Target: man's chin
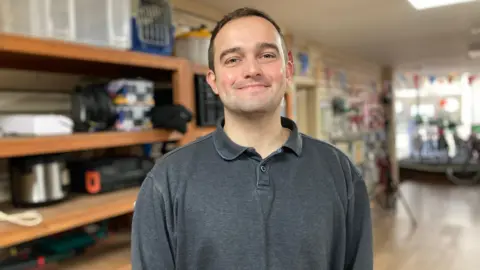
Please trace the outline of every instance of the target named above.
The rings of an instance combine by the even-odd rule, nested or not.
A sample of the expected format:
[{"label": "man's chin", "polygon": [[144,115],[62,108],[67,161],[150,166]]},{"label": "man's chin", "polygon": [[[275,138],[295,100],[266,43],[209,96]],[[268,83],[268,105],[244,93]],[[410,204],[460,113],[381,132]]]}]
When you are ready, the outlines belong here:
[{"label": "man's chin", "polygon": [[269,108],[272,107],[267,105],[269,104],[243,104],[240,106],[236,108],[237,113],[250,114],[250,115],[255,114],[263,114],[275,111],[273,108]]}]

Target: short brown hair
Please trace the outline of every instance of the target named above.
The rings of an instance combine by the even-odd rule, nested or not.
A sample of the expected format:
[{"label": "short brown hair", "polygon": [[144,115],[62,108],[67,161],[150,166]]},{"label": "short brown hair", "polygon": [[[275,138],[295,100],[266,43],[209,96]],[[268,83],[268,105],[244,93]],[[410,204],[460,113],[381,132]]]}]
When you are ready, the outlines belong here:
[{"label": "short brown hair", "polygon": [[263,12],[259,10],[253,8],[243,7],[245,8],[240,8],[233,11],[224,16],[216,25],[212,32],[212,33],[208,50],[208,64],[210,69],[214,72],[214,41],[220,30],[229,22],[236,19],[246,17],[254,16],[262,18],[270,22],[275,28],[281,37],[283,50],[286,50],[286,47],[283,34],[279,26],[270,16]]}]

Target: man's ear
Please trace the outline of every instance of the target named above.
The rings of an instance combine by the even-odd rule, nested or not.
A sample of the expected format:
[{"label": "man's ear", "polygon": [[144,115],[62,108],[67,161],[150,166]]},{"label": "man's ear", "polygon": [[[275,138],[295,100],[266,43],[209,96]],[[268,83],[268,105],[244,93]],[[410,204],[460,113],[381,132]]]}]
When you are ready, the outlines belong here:
[{"label": "man's ear", "polygon": [[291,50],[289,50],[288,53],[288,57],[286,65],[286,76],[288,81],[291,82],[293,81],[294,71],[294,62],[293,55]]},{"label": "man's ear", "polygon": [[206,76],[206,78],[207,82],[215,94],[218,95],[218,90],[216,86],[216,78],[215,73],[211,70],[209,70]]}]

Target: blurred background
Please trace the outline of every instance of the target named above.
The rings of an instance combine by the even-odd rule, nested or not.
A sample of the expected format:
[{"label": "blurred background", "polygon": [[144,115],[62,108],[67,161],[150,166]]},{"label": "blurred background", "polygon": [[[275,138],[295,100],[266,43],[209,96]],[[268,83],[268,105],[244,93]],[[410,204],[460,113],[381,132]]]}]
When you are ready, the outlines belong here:
[{"label": "blurred background", "polygon": [[295,120],[302,132],[335,145],[350,157],[364,176],[370,194],[375,244],[375,270],[435,269],[440,270],[478,270],[480,247],[480,70],[480,2],[472,0],[363,0],[312,1],[234,0],[229,1],[187,0],[0,0],[0,269],[130,269],[130,226],[134,202],[143,179],[156,160],[166,153],[213,131],[216,120],[224,114],[222,104],[205,82],[210,31],[224,14],[243,6],[255,7],[268,13],[280,24],[295,61],[294,83],[283,99],[283,115]]}]

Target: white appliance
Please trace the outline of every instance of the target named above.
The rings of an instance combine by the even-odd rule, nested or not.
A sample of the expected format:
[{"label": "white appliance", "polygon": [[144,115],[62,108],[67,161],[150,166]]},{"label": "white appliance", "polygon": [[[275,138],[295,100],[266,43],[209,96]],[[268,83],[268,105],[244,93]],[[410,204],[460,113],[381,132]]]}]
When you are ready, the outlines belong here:
[{"label": "white appliance", "polygon": [[63,115],[47,114],[16,114],[14,115],[8,115],[0,116],[0,134],[7,136],[15,135],[20,136],[37,136],[60,135],[72,134],[73,130],[73,121],[69,118]]}]

